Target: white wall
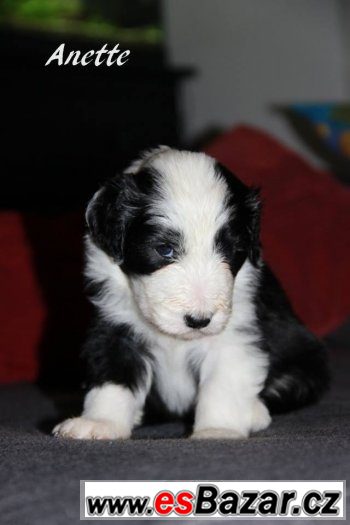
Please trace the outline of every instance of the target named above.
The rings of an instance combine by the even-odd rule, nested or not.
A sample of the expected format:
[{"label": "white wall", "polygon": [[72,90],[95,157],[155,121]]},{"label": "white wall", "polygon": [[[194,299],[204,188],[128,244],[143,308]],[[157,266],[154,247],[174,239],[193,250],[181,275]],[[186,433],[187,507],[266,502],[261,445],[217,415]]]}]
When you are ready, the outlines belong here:
[{"label": "white wall", "polygon": [[343,42],[345,53],[345,70],[346,92],[348,99],[350,96],[350,0],[339,0],[340,4],[340,13]]},{"label": "white wall", "polygon": [[343,24],[340,5],[342,0],[163,0],[168,57],[171,64],[193,66],[197,71],[196,77],[185,82],[182,101],[184,109],[186,139],[191,140],[211,126],[229,127],[239,122],[251,123],[263,127],[292,146],[306,152],[303,147],[281,115],[271,109],[273,105],[301,101],[316,101],[343,100],[346,94]]}]

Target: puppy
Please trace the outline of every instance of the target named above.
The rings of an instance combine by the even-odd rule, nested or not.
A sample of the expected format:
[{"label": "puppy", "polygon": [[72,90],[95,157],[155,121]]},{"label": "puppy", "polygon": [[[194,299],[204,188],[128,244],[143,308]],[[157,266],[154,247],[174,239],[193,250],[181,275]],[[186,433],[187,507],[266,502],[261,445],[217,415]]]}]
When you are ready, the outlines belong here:
[{"label": "puppy", "polygon": [[140,424],[146,406],[181,417],[194,411],[193,438],[243,438],[270,425],[271,414],[298,408],[317,400],[328,385],[328,371],[323,347],[295,316],[278,282],[262,258],[259,242],[259,199],[257,190],[250,189],[226,169],[207,155],[161,147],[145,154],[120,175],[107,182],[95,195],[88,206],[86,215],[89,232],[86,241],[86,277],[93,285],[92,301],[98,313],[83,352],[88,366],[89,387],[81,417],[69,419],[55,427],[54,434],[79,439],[129,439],[135,425]]}]

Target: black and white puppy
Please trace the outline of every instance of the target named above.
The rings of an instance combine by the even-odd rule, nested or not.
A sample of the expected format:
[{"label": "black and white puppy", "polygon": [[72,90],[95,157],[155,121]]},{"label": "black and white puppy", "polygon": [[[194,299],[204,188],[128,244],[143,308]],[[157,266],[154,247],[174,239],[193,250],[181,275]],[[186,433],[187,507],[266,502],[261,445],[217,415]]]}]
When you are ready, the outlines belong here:
[{"label": "black and white puppy", "polygon": [[94,196],[87,209],[88,236],[86,276],[93,285],[94,293],[92,300],[97,309],[97,317],[83,353],[89,369],[89,387],[81,417],[69,419],[55,427],[54,434],[81,439],[109,439],[128,438],[149,405],[180,417],[194,411],[193,438],[241,438],[267,427],[271,420],[270,414],[294,409],[317,400],[328,385],[328,372],[323,346],[297,319],[276,279],[262,260],[259,242],[259,200],[257,191],[249,188],[208,155],[161,147],[145,154],[123,173],[106,183]]}]

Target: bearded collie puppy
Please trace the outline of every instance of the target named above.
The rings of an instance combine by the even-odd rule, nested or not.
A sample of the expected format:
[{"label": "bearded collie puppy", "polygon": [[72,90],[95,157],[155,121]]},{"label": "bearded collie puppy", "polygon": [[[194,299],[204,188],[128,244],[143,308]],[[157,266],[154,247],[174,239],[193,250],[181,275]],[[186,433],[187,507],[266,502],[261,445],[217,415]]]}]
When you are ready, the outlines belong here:
[{"label": "bearded collie puppy", "polygon": [[149,408],[181,417],[193,412],[193,438],[244,438],[267,427],[271,421],[271,414],[296,409],[317,400],[328,385],[328,370],[323,346],[303,325],[293,312],[278,282],[262,258],[259,240],[259,195],[212,158],[204,154],[159,147],[144,154],[123,173],[108,181],[94,196],[88,206],[86,216],[89,232],[86,241],[86,275],[92,289],[92,301],[96,308],[96,318],[83,352],[88,368],[88,388],[81,417],[69,419],[54,427],[54,434],[77,439],[127,439]]}]

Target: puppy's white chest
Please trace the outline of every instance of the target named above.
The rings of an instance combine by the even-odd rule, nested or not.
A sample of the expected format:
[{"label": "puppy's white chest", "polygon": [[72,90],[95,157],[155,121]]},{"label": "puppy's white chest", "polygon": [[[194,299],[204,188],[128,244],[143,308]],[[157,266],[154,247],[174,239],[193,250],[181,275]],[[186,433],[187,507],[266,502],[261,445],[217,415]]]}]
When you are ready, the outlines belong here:
[{"label": "puppy's white chest", "polygon": [[193,372],[191,369],[188,350],[181,346],[174,345],[173,347],[161,348],[157,348],[153,349],[152,353],[155,359],[154,366],[154,377],[158,393],[169,410],[180,415],[184,413],[191,407],[195,400],[197,391],[197,387]]}]

